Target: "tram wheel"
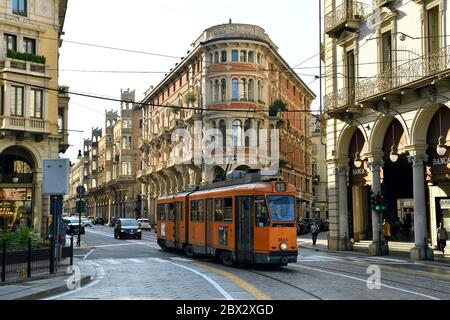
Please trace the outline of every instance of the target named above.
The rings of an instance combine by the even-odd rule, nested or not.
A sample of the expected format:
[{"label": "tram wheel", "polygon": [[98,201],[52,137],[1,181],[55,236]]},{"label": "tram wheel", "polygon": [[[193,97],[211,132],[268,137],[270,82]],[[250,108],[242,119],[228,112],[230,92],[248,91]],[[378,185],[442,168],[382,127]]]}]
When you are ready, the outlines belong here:
[{"label": "tram wheel", "polygon": [[167,246],[165,242],[166,241],[161,241],[159,244],[160,247],[162,251],[167,251]]},{"label": "tram wheel", "polygon": [[192,246],[188,245],[190,246],[186,246],[185,251],[187,255],[187,256],[192,257],[196,256],[195,255],[194,251]]},{"label": "tram wheel", "polygon": [[220,259],[223,264],[229,266],[234,266],[237,264],[233,261],[231,253],[227,251],[222,251],[220,255]]}]

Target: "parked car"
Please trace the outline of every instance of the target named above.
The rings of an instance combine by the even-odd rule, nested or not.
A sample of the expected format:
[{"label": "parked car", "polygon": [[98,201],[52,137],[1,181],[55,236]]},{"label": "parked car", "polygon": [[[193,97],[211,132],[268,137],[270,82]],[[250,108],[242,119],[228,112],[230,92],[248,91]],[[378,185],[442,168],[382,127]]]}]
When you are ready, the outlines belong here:
[{"label": "parked car", "polygon": [[319,225],[320,229],[320,231],[328,231],[329,229],[329,224],[328,220],[319,218],[317,220],[317,224]]},{"label": "parked car", "polygon": [[96,217],[94,220],[94,224],[97,225],[104,225],[105,223],[103,218],[101,217]]},{"label": "parked car", "polygon": [[79,232],[80,229],[80,234],[85,234],[85,228],[82,221],[81,225],[80,226],[79,219],[80,218],[76,218],[72,217],[70,218],[64,219],[64,221],[67,227],[67,234],[72,235],[77,235]]},{"label": "parked car", "polygon": [[152,227],[150,223],[149,219],[143,218],[137,220],[138,223],[140,228],[146,230],[151,230]]},{"label": "parked car", "polygon": [[297,235],[300,235],[309,233],[311,228],[312,222],[307,219],[298,219],[297,222]]},{"label": "parked car", "polygon": [[130,219],[120,218],[116,220],[114,230],[114,237],[119,239],[126,238],[132,238],[141,239],[142,237],[142,231],[137,221],[133,219]]},{"label": "parked car", "polygon": [[82,222],[85,227],[93,227],[92,221],[88,218],[82,218]]}]

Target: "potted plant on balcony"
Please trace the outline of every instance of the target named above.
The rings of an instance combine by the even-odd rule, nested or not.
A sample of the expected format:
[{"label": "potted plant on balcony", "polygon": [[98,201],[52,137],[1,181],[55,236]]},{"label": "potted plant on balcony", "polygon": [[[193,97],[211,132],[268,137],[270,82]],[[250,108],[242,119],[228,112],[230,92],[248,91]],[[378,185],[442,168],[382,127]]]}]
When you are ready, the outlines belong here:
[{"label": "potted plant on balcony", "polygon": [[285,103],[284,102],[280,100],[275,100],[269,108],[269,116],[272,117],[278,117],[278,115],[280,112],[287,111],[287,107]]},{"label": "potted plant on balcony", "polygon": [[198,100],[198,98],[195,92],[193,91],[188,91],[185,95],[184,94],[183,101],[187,104],[191,106],[195,104]]},{"label": "potted plant on balcony", "polygon": [[7,56],[8,58],[20,60],[33,62],[41,64],[45,64],[47,59],[43,56],[36,55],[31,53],[26,53],[18,52],[8,49],[7,52]]}]

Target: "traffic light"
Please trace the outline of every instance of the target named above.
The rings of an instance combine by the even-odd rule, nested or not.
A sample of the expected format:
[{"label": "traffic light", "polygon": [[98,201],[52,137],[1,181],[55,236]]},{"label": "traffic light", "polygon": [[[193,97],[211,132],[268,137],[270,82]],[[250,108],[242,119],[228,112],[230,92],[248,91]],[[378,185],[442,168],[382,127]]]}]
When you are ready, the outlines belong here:
[{"label": "traffic light", "polygon": [[383,212],[387,210],[387,205],[384,196],[381,194],[380,193],[376,194],[372,191],[370,193],[370,204],[371,210],[376,212],[379,213]]}]

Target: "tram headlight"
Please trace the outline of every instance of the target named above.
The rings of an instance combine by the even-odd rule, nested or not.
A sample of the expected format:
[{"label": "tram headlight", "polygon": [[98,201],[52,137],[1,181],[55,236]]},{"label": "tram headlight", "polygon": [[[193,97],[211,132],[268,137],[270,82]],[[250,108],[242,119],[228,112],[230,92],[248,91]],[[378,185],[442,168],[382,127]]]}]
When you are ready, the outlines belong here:
[{"label": "tram headlight", "polygon": [[282,243],[281,245],[280,243],[280,249],[283,251],[287,251],[288,249],[288,245],[286,243]]}]

